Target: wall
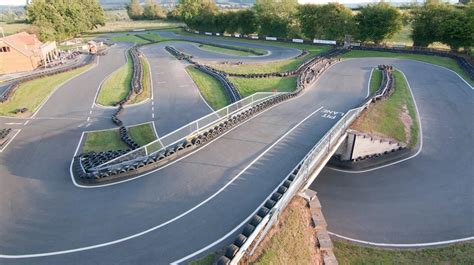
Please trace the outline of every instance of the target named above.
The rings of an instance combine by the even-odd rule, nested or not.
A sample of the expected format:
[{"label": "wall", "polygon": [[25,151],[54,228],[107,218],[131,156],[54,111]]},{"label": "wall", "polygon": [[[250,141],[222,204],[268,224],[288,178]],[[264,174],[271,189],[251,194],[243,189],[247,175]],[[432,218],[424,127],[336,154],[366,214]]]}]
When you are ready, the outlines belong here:
[{"label": "wall", "polygon": [[31,59],[10,46],[10,52],[0,52],[0,74],[11,73],[11,72],[30,71],[34,69],[39,63],[37,59],[32,57]]}]

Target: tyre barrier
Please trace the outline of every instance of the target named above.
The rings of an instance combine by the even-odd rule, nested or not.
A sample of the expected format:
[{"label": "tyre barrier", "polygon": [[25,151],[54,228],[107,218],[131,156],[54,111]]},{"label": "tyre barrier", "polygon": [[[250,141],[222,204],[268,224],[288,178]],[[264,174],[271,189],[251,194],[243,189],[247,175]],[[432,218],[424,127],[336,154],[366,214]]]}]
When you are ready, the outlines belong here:
[{"label": "tyre barrier", "polygon": [[[333,60],[327,58],[323,60],[315,60],[297,77],[297,87],[295,91],[283,94],[276,95],[227,118],[212,126],[196,135],[191,135],[178,143],[164,148],[160,151],[148,154],[142,149],[138,149],[138,152],[132,152],[133,156],[126,156],[108,164],[103,164],[122,155],[115,156],[97,157],[92,154],[77,156],[74,161],[75,165],[74,169],[78,179],[86,183],[96,183],[112,181],[118,178],[124,178],[162,166],[195,149],[214,139],[261,112],[279,103],[297,96],[326,69],[332,64]],[[271,207],[262,207],[257,215],[262,218],[266,217],[270,210],[280,199],[287,190],[279,189],[267,203],[266,205]],[[120,105],[117,111],[112,118],[117,120],[117,123],[122,123],[117,117],[123,109]],[[128,141],[129,137],[124,139],[131,148],[128,152],[138,146]],[[292,180],[290,179],[283,184],[287,189]]]},{"label": "tyre barrier", "polygon": [[140,147],[133,139],[129,136],[127,128],[123,126],[122,126],[119,128],[119,132],[121,140],[127,144],[132,150],[134,150]]},{"label": "tyre barrier", "polygon": [[[217,259],[218,264],[230,264],[237,254],[234,254],[231,258],[227,253],[228,250],[232,250],[233,254],[235,250],[235,247],[241,248],[245,245],[253,242],[248,242],[248,238],[255,236],[254,233],[258,234],[260,230],[256,228],[262,224],[263,219],[269,214],[273,214],[272,211],[278,202],[294,181],[295,177],[298,173],[302,163],[300,163],[293,171],[284,183],[278,187],[277,191],[272,194],[270,199],[266,200],[262,207],[258,211],[256,215],[252,216],[249,222],[243,227],[242,231],[236,238],[233,243],[227,246],[225,254]],[[220,260],[223,263],[219,263]],[[284,190],[283,193],[280,192]],[[238,257],[239,259],[242,257]]]},{"label": "tyre barrier", "polygon": [[0,129],[0,140],[4,140],[3,139],[7,138],[7,137],[10,133],[13,130],[10,128],[2,128],[4,129]]},{"label": "tyre barrier", "polygon": [[71,71],[95,62],[97,57],[96,55],[92,55],[84,61],[78,64],[71,65],[63,68],[58,69],[54,69],[26,76],[16,79],[16,81],[12,82],[8,88],[4,90],[4,92],[0,96],[0,103],[6,102],[13,94],[14,92],[22,83],[45,77],[51,76]]},{"label": "tyre barrier", "polygon": [[457,54],[450,52],[444,52],[433,50],[428,50],[430,51],[419,49],[404,49],[398,48],[382,47],[360,46],[354,46],[350,48],[353,50],[368,50],[372,51],[391,52],[396,53],[413,54],[417,54],[435,56],[448,57],[454,59],[463,70],[470,78],[472,80],[474,80],[474,66],[465,58]]}]

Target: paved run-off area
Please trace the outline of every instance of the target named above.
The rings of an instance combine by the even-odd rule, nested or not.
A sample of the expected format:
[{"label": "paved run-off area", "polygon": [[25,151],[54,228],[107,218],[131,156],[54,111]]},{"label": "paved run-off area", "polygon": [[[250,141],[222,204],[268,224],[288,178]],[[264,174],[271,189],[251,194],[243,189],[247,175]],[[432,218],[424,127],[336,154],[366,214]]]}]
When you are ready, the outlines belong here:
[{"label": "paved run-off area", "polygon": [[[11,147],[0,155],[0,264],[126,264],[154,263],[165,264],[182,258],[220,239],[249,216],[305,154],[336,121],[324,118],[320,114],[321,108],[345,112],[364,100],[371,68],[380,63],[393,64],[406,73],[419,107],[425,141],[421,154],[409,162],[413,171],[394,184],[396,175],[370,179],[325,171],[315,182],[329,223],[329,230],[363,239],[383,240],[390,238],[395,242],[435,240],[472,235],[472,206],[470,202],[469,184],[472,179],[472,154],[461,157],[453,163],[446,145],[461,147],[468,146],[465,141],[472,141],[472,129],[461,112],[472,112],[472,92],[455,74],[438,67],[407,60],[364,59],[343,61],[330,68],[316,84],[299,97],[276,106],[238,127],[194,154],[168,167],[127,183],[96,189],[82,189],[72,186],[67,168],[82,131],[98,129],[111,122],[109,110],[91,108],[98,85],[109,74],[124,64],[124,46],[119,46],[102,58],[99,66],[63,86],[19,135]],[[181,63],[176,61],[157,44],[143,50],[151,65],[154,100],[139,107],[126,108],[125,121],[132,125],[143,119],[154,120],[159,136],[211,111],[203,101]],[[427,145],[428,139],[449,139],[445,145]],[[44,256],[34,256],[7,260],[15,255],[49,253]],[[458,137],[445,137],[444,133],[455,134],[455,127],[465,131]],[[232,235],[210,250],[230,242]],[[85,87],[79,97],[74,91],[76,87]],[[398,210],[405,218],[392,218]],[[446,106],[436,107],[442,97]],[[425,154],[428,159],[412,163]],[[446,171],[435,168],[447,165]],[[369,205],[356,206],[355,201]],[[394,204],[391,210],[381,208]],[[422,214],[433,218],[421,219]],[[160,66],[163,59],[167,65]],[[338,207],[347,207],[345,212]],[[450,216],[444,220],[441,215]]]}]

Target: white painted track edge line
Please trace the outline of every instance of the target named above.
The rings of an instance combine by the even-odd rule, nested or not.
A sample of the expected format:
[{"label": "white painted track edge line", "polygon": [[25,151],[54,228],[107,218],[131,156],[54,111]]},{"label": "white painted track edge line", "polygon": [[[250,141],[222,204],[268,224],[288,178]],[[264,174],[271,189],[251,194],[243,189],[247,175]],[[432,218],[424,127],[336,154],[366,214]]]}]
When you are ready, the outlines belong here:
[{"label": "white painted track edge line", "polygon": [[18,131],[10,138],[12,139],[9,139],[5,146],[4,145],[0,151],[1,154],[5,149],[6,151],[6,149],[14,139],[22,130],[23,129],[18,129]]},{"label": "white painted track edge line", "polygon": [[[11,259],[32,258],[39,257],[52,256],[77,252],[109,246],[142,236],[176,221],[196,210],[217,196],[221,193],[236,180],[274,147],[284,139],[303,123],[316,113],[320,111],[324,107],[320,107],[308,115],[302,120],[291,128],[258,156],[228,182],[213,194],[193,207],[175,217],[170,219],[167,221],[143,231],[130,236],[107,242],[79,248],[51,252],[32,254],[10,255],[0,254],[0,258]],[[81,142],[83,137],[83,133],[75,152],[77,154]],[[72,162],[70,168],[72,173]],[[74,178],[72,182],[75,182]]]},{"label": "white painted track edge line", "polygon": [[416,248],[421,247],[440,246],[450,244],[463,242],[470,241],[474,240],[474,236],[463,238],[443,241],[439,241],[422,243],[382,243],[360,240],[344,236],[328,231],[329,234],[338,238],[353,242],[360,243],[360,244],[373,246],[380,247],[403,248]]},{"label": "white painted track edge line", "polygon": [[366,97],[367,99],[370,95],[371,82],[373,73],[375,69],[373,68],[372,67],[370,74],[367,87],[367,93]]},{"label": "white painted track edge line", "polygon": [[416,99],[413,94],[412,89],[408,80],[403,71],[400,71],[402,70],[394,68],[402,74],[406,82],[413,100],[417,114],[417,119],[419,124],[419,128],[420,132],[419,131],[420,139],[420,144],[418,149],[416,153],[406,158],[390,163],[373,168],[372,168],[365,170],[343,170],[328,166],[327,167],[328,169],[340,172],[352,174],[357,174],[369,172],[377,170],[383,168],[391,166],[404,162],[417,156],[421,153],[423,146],[423,132],[421,118],[416,100]]},{"label": "white painted track edge line", "polygon": [[[98,66],[100,61],[99,58],[101,57],[97,56],[97,63],[90,67],[90,68],[79,74],[71,77],[60,84],[44,99],[38,108],[33,114],[33,115],[29,118],[34,119],[39,112],[46,104],[49,100],[57,91],[58,90],[67,83],[80,76],[90,71]],[[87,67],[87,65],[83,66],[83,67]]]}]

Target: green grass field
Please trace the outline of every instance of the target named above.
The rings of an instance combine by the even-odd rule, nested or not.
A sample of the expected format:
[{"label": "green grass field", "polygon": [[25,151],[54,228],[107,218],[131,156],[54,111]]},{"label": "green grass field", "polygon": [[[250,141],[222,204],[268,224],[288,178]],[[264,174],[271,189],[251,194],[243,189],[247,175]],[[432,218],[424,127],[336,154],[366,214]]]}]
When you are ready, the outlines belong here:
[{"label": "green grass field", "polygon": [[[94,151],[96,152],[114,150],[124,150],[130,148],[120,138],[119,129],[111,129],[102,131],[92,132],[85,134],[84,142],[82,148],[83,153]],[[128,127],[129,135],[134,141],[140,145],[144,145],[151,142],[156,139],[154,131],[150,123],[139,125],[136,126]]]},{"label": "green grass field", "polygon": [[277,77],[257,79],[242,78],[230,77],[230,81],[234,84],[244,98],[257,92],[271,92],[275,90],[279,92],[289,92],[295,90],[296,86],[296,77]]},{"label": "green grass field", "polygon": [[353,50],[341,56],[342,59],[354,58],[377,57],[391,58],[406,59],[416,60],[442,66],[454,71],[460,75],[468,82],[472,85],[474,85],[474,80],[471,80],[463,70],[459,66],[456,61],[450,58],[444,57],[424,55],[412,54],[404,54],[387,52],[371,51],[365,51]]},{"label": "green grass field", "polygon": [[131,88],[131,84],[132,74],[133,68],[131,56],[127,53],[128,58],[127,63],[118,69],[109,76],[103,83],[100,89],[97,99],[97,103],[104,106],[112,106],[127,96],[128,92]]},{"label": "green grass field", "polygon": [[230,103],[230,102],[226,95],[223,87],[220,82],[211,76],[198,70],[191,66],[185,68],[198,87],[201,93],[207,102],[213,109],[217,110],[226,106]]},{"label": "green grass field", "polygon": [[27,108],[30,115],[35,112],[44,100],[60,85],[69,79],[80,74],[90,68],[92,66],[88,65],[74,70],[59,74],[38,79],[21,84],[15,91],[11,98],[7,101],[3,103],[0,103],[0,115],[9,116],[16,116],[15,110],[23,108]]},{"label": "green grass field", "polygon": [[126,34],[128,35],[123,35],[115,36],[111,37],[110,40],[118,42],[129,42],[137,44],[145,44],[150,42],[148,41],[138,37],[133,34]]},{"label": "green grass field", "polygon": [[362,264],[393,265],[410,265],[414,264],[421,265],[465,265],[474,264],[474,243],[467,243],[459,244],[438,248],[434,248],[415,250],[393,250],[359,246],[338,241],[333,241],[334,245],[334,252],[340,265],[357,265]]},{"label": "green grass field", "polygon": [[374,69],[372,73],[371,79],[370,82],[370,93],[372,94],[376,92],[380,86],[382,81],[382,71],[378,69]]},{"label": "green grass field", "polygon": [[34,28],[32,25],[24,23],[12,23],[0,22],[0,27],[3,28],[4,34],[7,35],[11,35],[22,31],[26,31],[29,32],[34,30]]},{"label": "green grass field", "polygon": [[253,53],[246,51],[242,51],[234,49],[228,48],[219,47],[211,45],[200,44],[199,46],[201,49],[213,52],[221,53],[226,54],[240,56],[250,56],[254,55]]},{"label": "green grass field", "polygon": [[[415,146],[418,140],[419,127],[415,105],[405,79],[401,73],[397,71],[394,71],[395,84],[396,86],[394,93],[387,99],[377,102],[365,112],[361,116],[352,126],[352,128],[363,132],[379,134],[392,138],[405,143],[412,147]],[[405,130],[405,126],[401,118],[405,108],[412,122],[410,132],[411,138],[408,140]]]},{"label": "green grass field", "polygon": [[131,31],[135,29],[144,29],[148,30],[157,29],[162,29],[183,26],[182,23],[171,22],[162,20],[141,20],[137,21],[127,20],[121,21],[107,21],[105,26],[101,26],[89,32],[92,33],[97,33],[114,32]]},{"label": "green grass field", "polygon": [[140,60],[143,66],[143,70],[144,70],[143,74],[143,78],[142,82],[143,86],[143,91],[142,93],[137,95],[130,100],[130,104],[133,104],[142,102],[150,98],[151,98],[151,82],[150,71],[150,67],[147,61],[144,57],[140,57]]}]

